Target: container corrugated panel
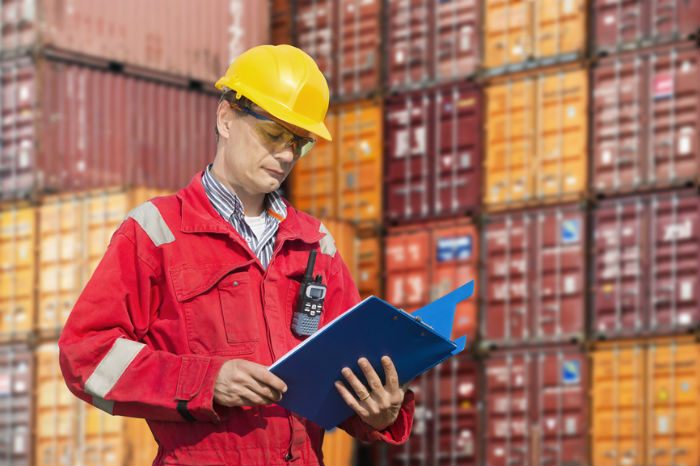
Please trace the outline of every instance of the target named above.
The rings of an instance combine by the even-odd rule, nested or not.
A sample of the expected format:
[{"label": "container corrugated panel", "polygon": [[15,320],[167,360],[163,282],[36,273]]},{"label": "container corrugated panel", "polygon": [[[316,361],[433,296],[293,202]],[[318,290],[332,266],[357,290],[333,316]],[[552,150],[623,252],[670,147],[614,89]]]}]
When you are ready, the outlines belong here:
[{"label": "container corrugated panel", "polygon": [[583,209],[576,204],[495,215],[484,218],[481,256],[488,259],[482,264],[482,306],[481,335],[484,345],[490,347],[538,344],[573,340],[582,341],[585,328],[585,283],[586,221]]},{"label": "container corrugated panel", "polygon": [[35,423],[35,465],[40,466],[69,466],[77,464],[119,466],[136,466],[152,462],[155,457],[157,448],[155,441],[150,437],[144,420],[109,415],[75,397],[68,389],[61,373],[58,361],[58,346],[54,343],[44,343],[36,349],[37,372]]},{"label": "container corrugated panel", "polygon": [[35,62],[28,57],[2,62],[3,96],[16,95],[2,100],[3,119],[3,149],[0,168],[1,197],[9,198],[25,195],[30,191],[59,191],[87,189],[118,185],[140,185],[176,190],[186,185],[197,171],[201,171],[213,158],[216,151],[214,129],[216,110],[215,95],[99,69],[64,62],[41,59]]},{"label": "container corrugated panel", "polygon": [[11,0],[3,3],[2,14],[2,37],[1,48],[3,57],[22,55],[39,48],[48,48],[81,56],[85,55],[134,66],[212,83],[222,75],[235,57],[252,46],[267,43],[269,39],[269,6],[267,1],[225,0],[209,0],[203,4],[184,0],[143,2],[138,0],[124,0],[117,2],[101,0],[76,0],[69,2],[57,0],[40,0],[30,1]]},{"label": "container corrugated panel", "polygon": [[13,205],[0,205],[0,340],[14,340],[25,339],[33,329],[35,313],[35,277],[37,272],[36,255],[36,243],[37,225],[36,208],[21,204]]},{"label": "container corrugated panel", "polygon": [[598,53],[613,52],[662,43],[684,40],[688,38],[697,38],[700,27],[700,0],[658,0],[641,2],[636,0],[593,0],[592,2],[594,42]]},{"label": "container corrugated panel", "polygon": [[652,466],[694,465],[700,463],[700,426],[697,414],[700,410],[700,345],[690,339],[666,339],[662,340],[639,340],[601,344],[592,354],[592,464],[603,466],[633,465]]},{"label": "container corrugated panel", "polygon": [[587,360],[585,354],[574,346],[560,346],[492,352],[485,362],[485,441],[484,464],[491,466],[527,466],[531,465],[554,466],[561,465],[582,466],[591,464],[588,460],[587,435],[588,431],[587,392]]},{"label": "container corrugated panel", "polygon": [[592,306],[593,330],[596,336],[611,338],[629,336],[680,333],[700,326],[700,197],[693,189],[675,192],[636,196],[604,201],[594,212],[594,232]]},{"label": "container corrugated panel", "polygon": [[126,190],[100,190],[60,195],[43,198],[39,210],[39,288],[37,330],[43,335],[58,336],[81,291],[94,271],[106,250],[111,237],[131,209],[153,197],[167,193],[142,188]]},{"label": "container corrugated panel", "polygon": [[338,30],[337,21],[338,14],[337,12],[338,2],[330,0],[296,0],[295,5],[295,18],[293,16],[295,32],[295,45],[299,47],[312,57],[325,77],[332,95],[334,90],[338,88],[338,68],[336,42],[336,34]]},{"label": "container corrugated panel", "polygon": [[583,58],[586,46],[586,16],[587,2],[583,0],[486,0],[484,4],[484,58],[483,65],[489,76],[558,63],[564,63]]},{"label": "container corrugated panel", "polygon": [[33,464],[31,460],[31,427],[33,372],[32,355],[27,345],[14,343],[0,345],[0,464],[11,466],[29,466]]},{"label": "container corrugated panel", "polygon": [[338,155],[337,169],[338,173],[338,215],[340,219],[349,221],[359,225],[377,225],[382,222],[383,162],[383,120],[382,105],[369,101],[342,105],[337,110],[338,130],[336,136]]},{"label": "container corrugated panel", "polygon": [[410,386],[416,397],[416,405],[412,432],[407,442],[401,445],[389,446],[379,464],[387,464],[393,466],[441,466],[445,465],[472,466],[477,464],[479,431],[477,410],[479,378],[478,366],[475,361],[463,355],[459,355],[448,360],[415,379]]},{"label": "container corrugated panel", "polygon": [[293,40],[292,25],[292,4],[290,0],[272,0],[270,11],[270,38],[271,44],[291,44]]},{"label": "container corrugated panel", "polygon": [[292,203],[296,208],[319,218],[338,219],[337,193],[337,162],[335,153],[338,131],[336,111],[332,107],[326,115],[325,123],[335,141],[331,142],[319,138],[309,154],[297,162],[290,176],[290,190],[289,195]]},{"label": "container corrugated panel", "polygon": [[443,85],[438,88],[395,96],[386,101],[386,210],[385,219],[390,224],[417,222],[439,218],[473,215],[478,210],[480,202],[481,170],[481,94],[479,89],[469,84]]},{"label": "container corrugated panel", "polygon": [[[470,220],[455,219],[418,225],[390,229],[386,238],[386,300],[396,306],[411,312],[446,294],[461,285],[473,280],[477,281],[478,245],[478,237],[476,228]],[[452,338],[456,339],[466,334],[469,341],[475,338],[476,328],[476,299],[469,299],[457,305],[453,328]]]},{"label": "container corrugated panel", "polygon": [[347,466],[353,466],[355,443],[354,438],[341,429],[336,428],[325,433],[322,448],[324,463],[328,465]]},{"label": "container corrugated panel", "polygon": [[474,76],[477,72],[480,58],[480,14],[481,2],[474,0],[445,0],[437,2],[429,0],[390,0],[388,4],[387,25],[388,36],[386,74],[386,86],[391,89],[405,89],[423,87],[428,83],[457,81]]},{"label": "container corrugated panel", "polygon": [[345,100],[355,97],[361,98],[371,92],[375,92],[379,89],[380,65],[380,51],[381,33],[380,20],[381,0],[341,0],[338,7],[339,21],[339,29],[337,43],[338,78],[337,85],[332,94]]},{"label": "container corrugated panel", "polygon": [[581,198],[585,193],[587,185],[588,91],[588,80],[586,72],[580,69],[556,69],[498,81],[486,88],[487,107],[486,114],[486,141],[484,202],[490,210],[514,208],[533,203],[561,201]]},{"label": "container corrugated panel", "polygon": [[601,60],[593,72],[593,120],[594,144],[592,189],[601,192],[625,192],[698,182],[700,178],[700,130],[697,125],[700,120],[700,52],[695,44],[660,47],[635,53],[629,53]]}]

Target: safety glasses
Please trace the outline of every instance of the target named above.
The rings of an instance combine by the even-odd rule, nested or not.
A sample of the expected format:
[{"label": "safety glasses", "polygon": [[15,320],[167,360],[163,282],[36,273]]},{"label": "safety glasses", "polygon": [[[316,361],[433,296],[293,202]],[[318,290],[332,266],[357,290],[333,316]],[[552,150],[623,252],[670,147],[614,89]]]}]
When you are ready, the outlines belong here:
[{"label": "safety glasses", "polygon": [[260,121],[269,122],[269,124],[258,126],[258,133],[267,146],[276,152],[282,151],[288,147],[291,147],[295,160],[305,156],[312,148],[317,140],[307,137],[302,137],[295,134],[287,128],[278,122],[267,117],[259,114],[245,107],[230,102],[231,107],[255,118]]}]

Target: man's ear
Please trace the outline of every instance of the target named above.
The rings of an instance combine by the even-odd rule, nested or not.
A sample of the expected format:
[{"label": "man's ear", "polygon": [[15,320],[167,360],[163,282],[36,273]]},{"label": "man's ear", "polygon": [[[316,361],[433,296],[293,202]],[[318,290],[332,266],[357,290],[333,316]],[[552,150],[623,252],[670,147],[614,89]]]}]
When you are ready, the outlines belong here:
[{"label": "man's ear", "polygon": [[219,105],[217,109],[217,127],[220,137],[228,139],[230,134],[231,123],[232,123],[234,117],[234,113],[231,108],[229,101],[223,100]]}]

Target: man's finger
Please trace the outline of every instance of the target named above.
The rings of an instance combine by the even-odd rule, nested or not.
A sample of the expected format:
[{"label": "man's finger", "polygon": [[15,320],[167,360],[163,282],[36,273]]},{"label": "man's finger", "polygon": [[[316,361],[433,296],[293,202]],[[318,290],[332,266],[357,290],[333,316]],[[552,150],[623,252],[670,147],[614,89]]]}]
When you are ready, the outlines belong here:
[{"label": "man's finger", "polygon": [[334,385],[343,399],[349,407],[359,415],[362,416],[366,416],[370,413],[364,408],[363,408],[352,394],[345,386],[341,381],[335,381]]},{"label": "man's finger", "polygon": [[399,387],[399,379],[398,374],[394,365],[390,357],[388,356],[383,356],[381,360],[385,375],[386,381],[386,386],[392,391]]},{"label": "man's finger", "polygon": [[250,375],[257,381],[264,385],[271,387],[275,390],[281,393],[285,393],[287,390],[287,386],[284,381],[272,373],[264,366],[255,364],[257,365],[251,367]]},{"label": "man's finger", "polygon": [[358,360],[358,364],[363,372],[367,381],[369,386],[373,392],[379,392],[383,391],[383,386],[381,380],[372,366],[366,358],[361,358]]},{"label": "man's finger", "polygon": [[371,392],[368,389],[357,377],[348,367],[342,369],[342,373],[348,383],[355,393],[357,397],[357,399],[361,401],[368,398]]}]

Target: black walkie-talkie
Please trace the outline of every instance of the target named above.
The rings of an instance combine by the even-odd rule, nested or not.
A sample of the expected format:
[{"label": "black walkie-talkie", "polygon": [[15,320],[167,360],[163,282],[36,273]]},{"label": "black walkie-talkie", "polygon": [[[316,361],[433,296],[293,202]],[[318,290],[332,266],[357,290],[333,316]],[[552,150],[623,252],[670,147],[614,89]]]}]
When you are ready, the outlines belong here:
[{"label": "black walkie-talkie", "polygon": [[321,314],[326,293],[326,287],[322,282],[322,278],[320,274],[312,282],[314,263],[315,265],[316,250],[312,249],[310,252],[305,272],[300,289],[298,306],[293,315],[292,326],[292,331],[298,336],[309,336],[318,330]]}]

